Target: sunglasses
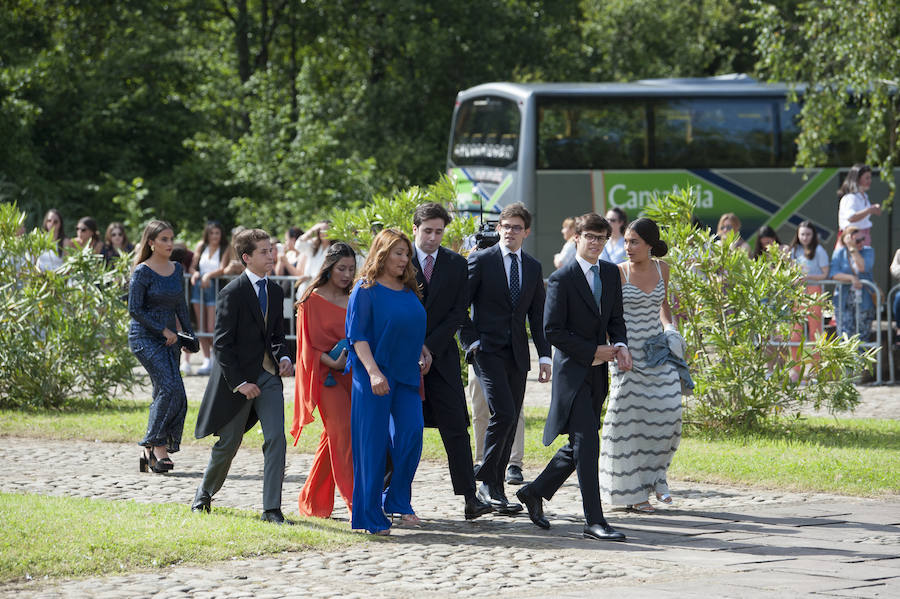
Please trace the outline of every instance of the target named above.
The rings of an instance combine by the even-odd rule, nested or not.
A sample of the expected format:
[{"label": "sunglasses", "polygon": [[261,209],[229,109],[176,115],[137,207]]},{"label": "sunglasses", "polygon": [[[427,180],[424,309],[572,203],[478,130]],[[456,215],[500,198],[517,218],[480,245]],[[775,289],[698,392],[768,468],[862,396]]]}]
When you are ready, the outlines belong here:
[{"label": "sunglasses", "polygon": [[76,231],[80,231],[79,232],[83,231],[87,231],[89,230],[87,227],[79,226],[77,228],[76,226]]}]

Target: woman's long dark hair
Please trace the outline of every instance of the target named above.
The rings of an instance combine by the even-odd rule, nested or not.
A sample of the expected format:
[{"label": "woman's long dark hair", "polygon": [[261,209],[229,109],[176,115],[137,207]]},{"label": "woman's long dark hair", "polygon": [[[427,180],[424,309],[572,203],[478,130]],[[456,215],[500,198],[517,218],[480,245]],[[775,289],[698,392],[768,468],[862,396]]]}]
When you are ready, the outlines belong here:
[{"label": "woman's long dark hair", "polygon": [[214,229],[218,229],[220,233],[220,238],[218,248],[221,252],[219,256],[223,256],[225,251],[229,244],[227,236],[224,227],[219,223],[215,221],[209,221],[205,227],[200,248],[198,254],[202,255],[202,254],[209,245],[209,240],[210,232]]},{"label": "woman's long dark hair", "polygon": [[[330,278],[335,265],[343,258],[351,258],[356,259],[356,255],[352,248],[347,244],[343,242],[336,242],[331,244],[326,251],[324,261],[320,269],[315,278],[306,289],[301,298],[297,303],[298,305],[306,301],[313,292],[327,283]],[[344,290],[345,294],[349,294],[351,290],[352,284]]]},{"label": "woman's long dark hair", "polygon": [[149,241],[154,241],[161,232],[168,230],[174,231],[173,227],[167,222],[159,220],[152,220],[145,228],[142,235],[139,247],[139,251],[136,253],[134,265],[136,267],[148,259],[152,252]]},{"label": "woman's long dark hair", "polygon": [[54,240],[57,245],[57,254],[61,257],[63,253],[63,250],[66,237],[63,218],[60,212],[54,208],[50,208],[45,215],[41,226],[43,230],[47,231],[46,224],[47,217],[52,214],[59,220],[59,226],[54,235]]},{"label": "woman's long dark hair", "polygon": [[799,239],[799,232],[800,228],[809,228],[812,232],[812,237],[809,247],[804,247],[804,254],[807,259],[814,259],[818,245],[819,247],[818,233],[814,225],[808,220],[800,222],[795,232],[794,237],[790,245],[792,256],[793,254],[793,250],[798,246],[803,247]]},{"label": "woman's long dark hair", "polygon": [[764,237],[768,237],[773,238],[775,244],[780,245],[781,243],[774,229],[768,225],[764,225],[757,229],[753,252],[752,251],[751,258],[755,260],[765,251],[761,243],[761,239]]}]

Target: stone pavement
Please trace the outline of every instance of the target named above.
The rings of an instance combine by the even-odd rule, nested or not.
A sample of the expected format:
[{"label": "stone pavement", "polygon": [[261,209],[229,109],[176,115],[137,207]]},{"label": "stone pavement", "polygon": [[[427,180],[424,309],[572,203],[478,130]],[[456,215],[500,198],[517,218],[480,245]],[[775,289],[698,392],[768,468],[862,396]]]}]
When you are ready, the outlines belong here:
[{"label": "stone pavement", "polygon": [[[473,596],[508,597],[779,597],[804,595],[822,597],[900,597],[900,495],[879,499],[793,493],[676,481],[671,481],[676,503],[648,516],[607,509],[608,520],[628,536],[628,543],[603,543],[581,539],[581,500],[574,475],[545,508],[553,528],[545,531],[533,526],[525,514],[513,517],[487,516],[469,523],[462,519],[462,501],[453,496],[446,464],[422,463],[413,486],[413,504],[425,525],[417,530],[396,528],[390,537],[335,550],[288,553],[195,566],[182,565],[131,574],[75,580],[42,581],[36,572],[34,581],[0,585],[0,599],[16,597],[89,597],[93,599],[148,597],[364,597],[368,598]],[[4,438],[0,444],[0,491],[176,503],[188,506],[208,458],[208,447],[186,446],[175,456],[176,470],[168,475],[139,474],[136,445]],[[214,505],[259,510],[261,501],[262,442],[249,434]],[[900,417],[900,396],[895,387],[865,387],[858,417]],[[313,458],[289,448],[283,510],[296,515],[296,497]],[[550,387],[530,380],[527,404],[547,405]],[[206,382],[205,376],[185,379],[189,398],[200,399]],[[338,497],[334,517],[346,521],[349,513]],[[284,380],[288,398],[294,380]]]},{"label": "stone pavement", "polygon": [[[532,525],[525,514],[513,517],[487,516],[472,522],[463,521],[461,501],[452,495],[450,479],[444,464],[422,463],[414,485],[414,506],[425,524],[421,529],[395,529],[391,537],[336,550],[289,553],[196,566],[184,565],[123,575],[66,581],[36,581],[0,585],[0,597],[89,597],[93,599],[147,597],[364,597],[368,598],[472,596],[509,597],[641,597],[766,597],[808,595],[827,597],[900,597],[900,498],[875,500],[811,494],[786,493],[673,481],[674,505],[649,516],[609,510],[609,521],[628,535],[628,543],[603,543],[581,539],[581,502],[574,476],[545,507],[553,527],[546,532]],[[187,445],[174,457],[178,468],[168,475],[139,474],[135,445],[5,438],[0,449],[0,491],[180,503],[187,509],[208,456],[208,448]],[[260,509],[262,453],[251,442],[235,459],[231,475],[212,505]],[[288,454],[284,512],[296,514],[296,497],[312,458],[292,451]],[[347,511],[338,498],[335,518],[347,520]]]}]

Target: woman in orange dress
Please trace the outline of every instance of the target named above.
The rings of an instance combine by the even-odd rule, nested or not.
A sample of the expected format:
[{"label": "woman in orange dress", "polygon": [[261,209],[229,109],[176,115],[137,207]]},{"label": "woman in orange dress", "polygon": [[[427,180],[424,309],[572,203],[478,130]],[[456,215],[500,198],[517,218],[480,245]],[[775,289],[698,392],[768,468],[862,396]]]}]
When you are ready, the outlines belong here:
[{"label": "woman in orange dress", "polygon": [[335,486],[348,507],[352,512],[353,474],[351,439],[351,374],[344,373],[347,357],[346,348],[335,357],[329,355],[345,337],[345,324],[349,294],[356,270],[356,255],[347,244],[339,242],[328,247],[322,267],[297,304],[297,351],[293,425],[291,431],[296,445],[303,426],[313,421],[313,413],[317,406],[324,427],[311,469],[298,498],[299,514],[323,518],[329,518],[333,512]]}]

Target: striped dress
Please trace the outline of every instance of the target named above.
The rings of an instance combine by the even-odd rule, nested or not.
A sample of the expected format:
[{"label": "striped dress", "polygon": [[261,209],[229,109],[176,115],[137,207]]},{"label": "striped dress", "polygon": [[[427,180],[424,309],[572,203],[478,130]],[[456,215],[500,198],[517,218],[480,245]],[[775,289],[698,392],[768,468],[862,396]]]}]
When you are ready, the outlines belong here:
[{"label": "striped dress", "polygon": [[682,414],[680,381],[674,366],[668,363],[652,368],[646,366],[644,347],[645,341],[663,331],[659,313],[666,292],[662,275],[649,295],[630,282],[630,269],[626,266],[626,281],[622,288],[624,316],[627,327],[628,345],[633,357],[633,370],[620,372],[613,361],[610,365],[612,376],[609,401],[602,429],[600,465],[600,485],[602,501],[615,505],[633,505],[647,500],[651,493],[668,494],[666,473],[681,439]]}]

